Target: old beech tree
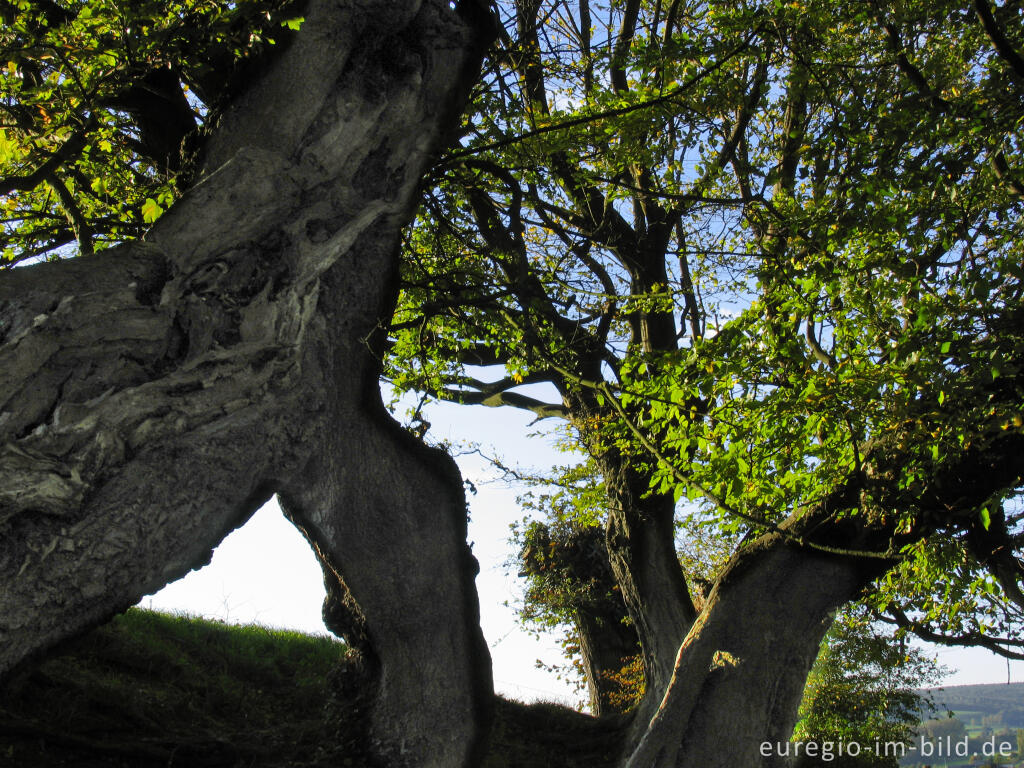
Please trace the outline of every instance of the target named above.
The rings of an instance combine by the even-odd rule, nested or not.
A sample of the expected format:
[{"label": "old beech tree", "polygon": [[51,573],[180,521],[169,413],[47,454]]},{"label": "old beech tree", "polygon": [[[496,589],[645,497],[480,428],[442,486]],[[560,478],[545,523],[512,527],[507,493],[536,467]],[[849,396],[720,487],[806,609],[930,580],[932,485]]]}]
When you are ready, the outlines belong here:
[{"label": "old beech tree", "polygon": [[[451,459],[397,427],[382,406],[377,383],[389,348],[399,383],[470,403],[511,405],[566,419],[605,482],[608,557],[642,650],[647,690],[623,739],[620,763],[631,767],[772,765],[761,744],[789,740],[807,673],[837,609],[869,593],[878,616],[938,640],[984,643],[1012,655],[1021,642],[1003,632],[1024,608],[1016,500],[1024,466],[1020,123],[1024,110],[1024,42],[1016,4],[736,2],[514,3],[503,26],[479,3],[310,0],[298,10],[173,4],[168,18],[140,4],[4,2],[3,213],[7,268],[0,276],[0,679],[207,560],[212,547],[274,493],[312,545],[329,583],[328,623],[361,653],[373,693],[373,745],[391,765],[472,766],[485,754],[493,688],[479,618],[460,478]],[[674,526],[683,517],[734,548],[701,590],[673,548]],[[406,240],[405,298],[396,316],[402,236],[424,193],[427,205]],[[548,404],[515,387],[549,382],[559,398]],[[74,245],[81,256],[32,264],[32,258]],[[186,35],[203,13],[215,44]],[[197,130],[197,102],[216,106]],[[485,382],[468,365],[501,370]],[[277,44],[247,50],[264,33]]]},{"label": "old beech tree", "polygon": [[[0,279],[2,440],[0,451],[0,671],[4,674],[62,640],[91,627],[209,559],[211,549],[274,493],[313,546],[336,588],[350,641],[373,656],[378,689],[373,719],[380,750],[400,762],[439,766],[472,765],[480,751],[492,692],[488,654],[479,629],[474,563],[465,539],[465,501],[452,460],[417,443],[390,420],[379,399],[376,327],[394,303],[399,235],[416,203],[420,179],[447,135],[477,74],[483,34],[443,3],[313,2],[304,7],[302,29],[254,68],[209,130],[194,183],[142,240],[77,258],[9,269]],[[80,182],[59,164],[76,138],[74,127],[46,160],[5,181],[6,191],[28,188],[37,177],[65,192]],[[69,21],[44,17],[42,4],[31,4],[37,23],[57,27]],[[173,99],[164,92],[165,108],[145,116],[170,122]],[[88,241],[76,208],[68,206],[68,221]]]}]

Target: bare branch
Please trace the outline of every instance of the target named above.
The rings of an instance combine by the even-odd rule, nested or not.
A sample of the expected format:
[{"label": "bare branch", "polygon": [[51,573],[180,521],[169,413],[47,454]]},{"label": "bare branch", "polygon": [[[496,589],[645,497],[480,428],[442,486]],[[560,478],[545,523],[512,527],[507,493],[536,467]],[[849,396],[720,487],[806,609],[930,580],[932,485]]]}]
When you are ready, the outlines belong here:
[{"label": "bare branch", "polygon": [[713,64],[703,69],[678,86],[664,92],[659,96],[638,103],[544,125],[516,135],[507,137],[477,147],[468,147],[449,153],[435,167],[435,173],[440,169],[455,164],[463,158],[475,155],[521,142],[525,140],[549,133],[628,114],[633,112],[667,103],[690,90],[705,78],[713,74],[749,47],[761,29],[757,28],[746,39]]},{"label": "bare branch", "polygon": [[625,93],[628,89],[624,64],[632,40],[635,34],[640,5],[640,0],[627,0],[624,11],[619,33],[612,54],[610,73],[612,85],[616,93]]},{"label": "bare branch", "polygon": [[485,382],[466,377],[454,383],[460,386],[472,387],[472,390],[449,387],[433,393],[437,397],[466,404],[493,407],[509,406],[532,412],[540,419],[553,417],[566,418],[569,412],[563,405],[549,403],[511,390],[516,387],[532,383],[551,382],[550,374],[533,373],[517,381],[510,376],[494,382]]}]

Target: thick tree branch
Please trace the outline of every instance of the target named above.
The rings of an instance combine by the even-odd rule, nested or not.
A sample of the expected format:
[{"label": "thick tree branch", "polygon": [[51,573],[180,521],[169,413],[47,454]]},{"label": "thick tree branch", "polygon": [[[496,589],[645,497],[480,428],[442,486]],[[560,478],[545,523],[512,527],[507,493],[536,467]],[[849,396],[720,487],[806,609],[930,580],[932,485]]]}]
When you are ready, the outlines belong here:
[{"label": "thick tree branch", "polygon": [[1006,596],[1010,600],[1020,609],[1024,610],[1024,592],[1021,588],[1021,583],[1024,578],[1024,566],[1017,555],[1020,544],[1012,539],[1008,530],[1004,510],[1001,505],[994,511],[990,511],[989,523],[987,527],[980,520],[974,520],[968,530],[967,543],[976,558],[995,576]]},{"label": "thick tree branch", "polygon": [[[457,294],[444,294],[445,298],[440,298],[438,291],[434,291],[435,298],[420,304],[421,314],[412,319],[398,322],[392,322],[388,327],[388,332],[394,332],[422,326],[426,321],[453,309],[464,307],[471,307],[485,309],[501,306],[500,300],[511,296],[515,293],[510,289],[503,289],[483,296],[463,297]],[[409,287],[424,289],[434,288],[434,286],[408,283]]]},{"label": "thick tree branch", "polygon": [[719,153],[717,164],[720,168],[724,168],[733,162],[737,148],[744,139],[749,125],[756,111],[756,107],[761,100],[768,76],[768,55],[761,57],[746,98],[741,104],[735,125]]},{"label": "thick tree branch", "polygon": [[625,65],[632,40],[635,34],[640,7],[640,0],[627,0],[625,6],[620,27],[612,53],[610,72],[611,83],[616,93],[624,93],[629,90],[626,76]]},{"label": "thick tree branch", "polygon": [[931,109],[937,113],[947,113],[952,106],[934,90],[921,70],[912,63],[907,55],[907,48],[897,27],[892,23],[882,18],[882,12],[875,3],[876,10],[886,34],[888,46],[895,59],[898,68],[923,97],[927,98]]},{"label": "thick tree branch", "polygon": [[1004,153],[1001,149],[991,155],[991,163],[996,177],[1010,188],[1017,197],[1024,201],[1024,184],[1021,183],[1012,172]]},{"label": "thick tree branch", "polygon": [[1024,58],[1018,53],[1009,40],[1004,34],[1002,26],[995,18],[987,0],[974,0],[975,11],[985,31],[999,55],[1010,68],[1018,80],[1024,81]]},{"label": "thick tree branch", "polygon": [[[568,411],[563,405],[548,403],[516,392],[508,391],[504,389],[492,390],[488,387],[483,391],[472,392],[460,389],[443,389],[436,393],[440,398],[470,405],[481,405],[491,407],[509,406],[534,413],[539,419],[550,418],[554,417],[564,419],[568,417]],[[510,382],[510,386],[520,386],[514,382]]]},{"label": "thick tree branch", "polygon": [[951,635],[930,630],[925,623],[913,620],[901,609],[894,605],[890,605],[885,612],[875,614],[879,620],[892,624],[926,641],[941,645],[962,647],[969,646],[984,648],[1000,656],[1015,660],[1024,660],[1024,651],[1014,651],[1005,646],[1024,647],[1024,641],[1016,638],[1002,638],[978,632],[967,632],[955,635]]},{"label": "thick tree branch", "polygon": [[94,235],[92,224],[83,214],[77,201],[63,181],[54,173],[46,176],[46,182],[56,193],[65,212],[66,217],[79,245],[81,255],[91,255],[94,251],[93,239]]}]

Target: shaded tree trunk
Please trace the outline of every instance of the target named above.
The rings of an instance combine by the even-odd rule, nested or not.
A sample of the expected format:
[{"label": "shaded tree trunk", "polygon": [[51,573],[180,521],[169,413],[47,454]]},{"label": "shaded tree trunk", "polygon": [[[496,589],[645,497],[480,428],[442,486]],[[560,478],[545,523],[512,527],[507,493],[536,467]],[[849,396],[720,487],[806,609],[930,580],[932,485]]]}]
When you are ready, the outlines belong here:
[{"label": "shaded tree trunk", "polygon": [[784,765],[775,744],[789,741],[807,676],[837,609],[857,595],[884,568],[878,560],[859,560],[814,552],[794,546],[778,534],[768,535],[741,550],[728,564],[678,652],[672,678],[652,719],[636,721],[631,743],[637,745],[625,763],[628,768],[673,768],[685,766],[720,766],[724,768]]},{"label": "shaded tree trunk", "polygon": [[607,532],[609,558],[642,647],[648,700],[654,705],[670,679],[676,653],[694,620],[696,613],[675,551],[674,517],[675,504],[672,497],[649,491],[649,478],[632,467],[615,448],[599,457],[610,501]]},{"label": "shaded tree trunk", "polygon": [[328,573],[350,597],[378,674],[372,737],[393,765],[471,765],[481,753],[491,699],[490,660],[481,635],[461,484],[451,459],[416,442],[392,423],[380,403],[373,336],[394,303],[399,230],[411,216],[420,177],[449,130],[478,68],[481,36],[443,2],[335,4],[311,0],[302,29],[234,100],[209,138],[198,182],[141,242],[89,257],[28,267],[2,274],[0,288],[0,676],[208,561],[213,547],[276,491],[314,546]]},{"label": "shaded tree trunk", "polygon": [[577,610],[575,619],[580,639],[580,649],[591,709],[595,717],[624,712],[632,702],[620,679],[624,669],[641,651],[636,633],[631,624],[624,623],[629,616],[622,601],[610,599],[597,605],[588,605]]}]

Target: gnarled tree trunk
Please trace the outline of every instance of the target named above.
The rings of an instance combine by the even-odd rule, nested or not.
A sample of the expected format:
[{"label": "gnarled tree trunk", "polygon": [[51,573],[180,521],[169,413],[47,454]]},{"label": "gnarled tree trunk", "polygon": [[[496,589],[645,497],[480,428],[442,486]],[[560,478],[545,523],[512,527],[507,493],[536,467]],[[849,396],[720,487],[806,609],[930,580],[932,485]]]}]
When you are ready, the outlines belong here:
[{"label": "gnarled tree trunk", "polygon": [[453,123],[478,66],[481,38],[446,2],[310,1],[302,29],[234,100],[209,139],[198,182],[145,239],[82,259],[31,266],[2,274],[0,285],[0,675],[131,605],[141,597],[209,560],[211,549],[276,491],[316,548],[321,561],[354,602],[380,676],[373,718],[376,743],[392,763],[451,767],[471,764],[482,747],[491,697],[489,658],[479,628],[474,562],[466,543],[465,503],[454,463],[403,434],[380,405],[373,335],[393,305],[399,231],[411,214],[420,177]]},{"label": "gnarled tree trunk", "polygon": [[610,500],[607,530],[609,558],[639,638],[644,657],[646,688],[645,700],[654,705],[671,677],[673,663],[679,646],[694,621],[695,610],[675,548],[674,515],[675,505],[671,496],[652,492],[649,487],[650,477],[630,465],[629,460],[616,449],[610,449],[599,458]]},{"label": "gnarled tree trunk", "polygon": [[626,762],[627,768],[678,768],[693,766],[731,768],[783,765],[777,745],[789,742],[808,673],[837,608],[852,599],[881,569],[879,560],[860,560],[803,549],[777,533],[764,536],[735,555],[717,581],[697,619],[678,651],[674,672],[654,718],[637,722],[631,743],[638,744]]}]

